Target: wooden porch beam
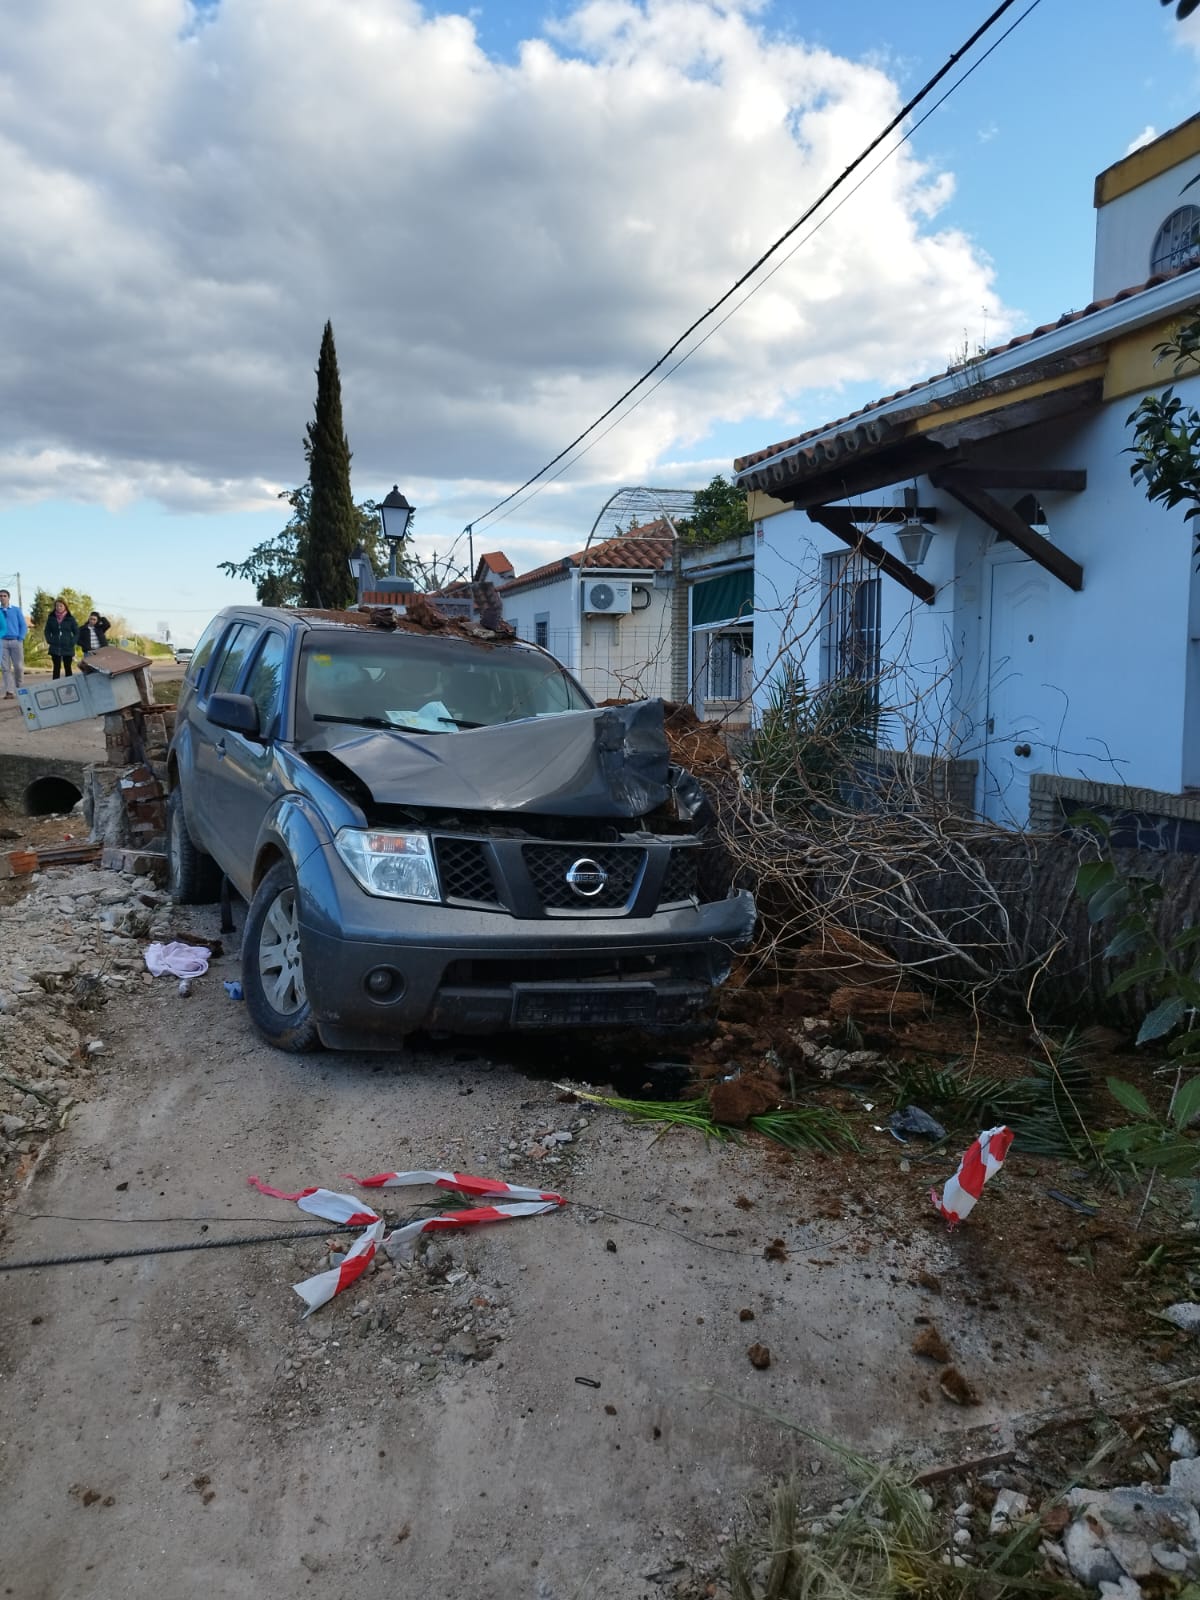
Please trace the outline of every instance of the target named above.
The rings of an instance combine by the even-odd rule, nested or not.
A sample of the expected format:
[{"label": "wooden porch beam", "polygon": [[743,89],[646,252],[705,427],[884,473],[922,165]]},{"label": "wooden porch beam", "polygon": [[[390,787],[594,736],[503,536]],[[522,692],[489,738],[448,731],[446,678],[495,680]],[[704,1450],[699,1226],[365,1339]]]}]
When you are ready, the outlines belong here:
[{"label": "wooden porch beam", "polygon": [[938,508],[933,506],[918,506],[913,508],[891,505],[850,505],[845,508],[852,522],[861,524],[902,523],[912,520],[928,523],[936,522],[938,518]]},{"label": "wooden porch beam", "polygon": [[1070,588],[1079,592],[1083,587],[1083,569],[1078,563],[1027,524],[1022,517],[984,490],[963,485],[951,475],[947,475],[947,481],[937,483],[952,497]]},{"label": "wooden porch beam", "polygon": [[800,509],[823,505],[832,500],[843,500],[912,480],[958,458],[956,453],[935,442],[916,439],[903,441],[861,461],[849,456],[836,464],[825,463],[818,469],[799,470],[790,481],[762,483],[765,492]]},{"label": "wooden porch beam", "polygon": [[1087,473],[1085,469],[1060,469],[970,465],[949,467],[938,477],[942,487],[955,483],[970,488],[985,489],[1009,489],[1013,490],[1083,492],[1087,485]]},{"label": "wooden porch beam", "polygon": [[937,592],[930,583],[856,527],[849,508],[838,506],[818,506],[806,508],[810,520],[825,528],[854,550],[862,554],[882,571],[926,604],[933,604]]}]

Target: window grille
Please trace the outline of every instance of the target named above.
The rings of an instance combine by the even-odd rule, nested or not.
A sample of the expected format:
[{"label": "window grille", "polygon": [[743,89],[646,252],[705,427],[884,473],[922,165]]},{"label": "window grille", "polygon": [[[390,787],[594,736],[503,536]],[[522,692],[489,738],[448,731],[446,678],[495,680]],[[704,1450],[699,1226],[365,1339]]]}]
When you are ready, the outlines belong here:
[{"label": "window grille", "polygon": [[1151,252],[1150,274],[1163,273],[1192,264],[1200,257],[1200,209],[1192,204],[1179,208],[1170,215],[1158,230]]},{"label": "window grille", "polygon": [[842,679],[853,679],[866,683],[876,683],[880,669],[880,616],[881,582],[876,568],[858,553],[825,557],[825,598],[822,634],[822,680],[827,683]]}]

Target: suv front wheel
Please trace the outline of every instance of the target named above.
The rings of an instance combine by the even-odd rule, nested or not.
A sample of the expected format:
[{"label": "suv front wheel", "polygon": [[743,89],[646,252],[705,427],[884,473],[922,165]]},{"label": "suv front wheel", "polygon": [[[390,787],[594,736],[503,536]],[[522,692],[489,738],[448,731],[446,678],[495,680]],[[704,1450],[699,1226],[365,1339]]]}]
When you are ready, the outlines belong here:
[{"label": "suv front wheel", "polygon": [[252,1020],[272,1045],[295,1054],[318,1049],[320,1041],[307,994],[301,948],[297,890],[293,871],[287,862],[276,862],[262,878],[247,914],[242,941],[243,992]]},{"label": "suv front wheel", "polygon": [[170,792],[167,802],[168,891],[173,903],[189,905],[209,904],[217,900],[220,889],[221,873],[217,863],[194,844],[187,827],[179,786]]}]

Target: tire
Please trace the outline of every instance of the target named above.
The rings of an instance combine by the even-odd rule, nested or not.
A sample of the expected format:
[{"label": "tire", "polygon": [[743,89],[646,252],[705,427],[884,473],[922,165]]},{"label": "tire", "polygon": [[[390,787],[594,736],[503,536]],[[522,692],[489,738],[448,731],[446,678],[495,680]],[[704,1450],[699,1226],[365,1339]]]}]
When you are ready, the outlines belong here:
[{"label": "tire", "polygon": [[265,1038],[275,1047],[293,1053],[306,1053],[320,1047],[320,1039],[305,988],[294,872],[287,862],[277,862],[265,874],[251,902],[242,935],[242,982],[244,998],[252,1020]]},{"label": "tire", "polygon": [[211,904],[219,898],[221,873],[216,861],[196,847],[188,831],[183,808],[181,791],[178,786],[167,796],[167,815],[168,891],[174,903],[189,905]]}]

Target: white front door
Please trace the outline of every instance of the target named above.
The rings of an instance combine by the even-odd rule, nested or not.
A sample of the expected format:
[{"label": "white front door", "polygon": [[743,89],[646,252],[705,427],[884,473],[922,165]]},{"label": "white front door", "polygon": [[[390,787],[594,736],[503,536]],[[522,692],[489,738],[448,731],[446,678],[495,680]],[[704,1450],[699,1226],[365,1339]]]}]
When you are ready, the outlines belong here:
[{"label": "white front door", "polygon": [[1029,820],[1029,774],[1056,771],[1059,734],[1067,707],[1066,697],[1056,683],[1059,650],[1048,624],[1050,587],[1056,580],[1034,561],[1005,550],[991,567],[989,668],[982,810],[989,819],[1009,826],[1026,827]]}]

